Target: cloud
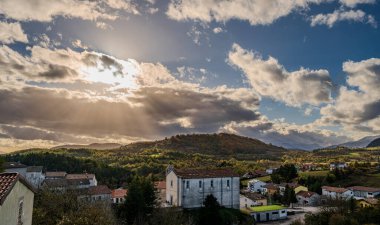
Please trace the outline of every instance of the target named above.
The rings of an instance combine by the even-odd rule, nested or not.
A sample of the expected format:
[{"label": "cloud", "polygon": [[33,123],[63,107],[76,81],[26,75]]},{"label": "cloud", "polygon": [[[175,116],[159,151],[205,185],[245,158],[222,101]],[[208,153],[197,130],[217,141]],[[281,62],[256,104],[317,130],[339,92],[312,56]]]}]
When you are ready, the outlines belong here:
[{"label": "cloud", "polygon": [[322,125],[343,125],[348,132],[354,132],[355,130],[370,133],[380,133],[380,88],[380,59],[376,58],[369,59],[357,62],[349,61],[343,63],[343,71],[347,73],[347,86],[343,86],[339,89],[339,93],[335,101],[321,108],[320,112],[322,116],[316,123]]},{"label": "cloud", "polygon": [[105,0],[106,4],[110,7],[116,9],[122,9],[127,12],[134,14],[140,14],[136,6],[129,0]]},{"label": "cloud", "polygon": [[233,133],[247,136],[257,138],[265,142],[291,149],[300,149],[311,150],[342,143],[351,140],[351,139],[345,136],[336,134],[336,133],[326,130],[319,130],[311,125],[300,125],[290,124],[279,120],[269,121],[266,117],[262,116],[259,120],[247,122],[235,123],[237,122],[232,122],[223,127],[220,131]]},{"label": "cloud", "polygon": [[214,33],[217,34],[225,31],[220,27],[215,27],[213,30]]},{"label": "cloud", "polygon": [[377,27],[377,23],[375,19],[372,15],[368,15],[364,12],[361,10],[349,10],[347,11],[343,9],[338,9],[340,10],[336,10],[332,13],[326,14],[318,14],[314,16],[311,17],[311,26],[321,25],[325,25],[329,27],[333,27],[336,23],[344,21],[351,21],[356,22],[367,23],[374,27]]},{"label": "cloud", "polygon": [[290,72],[285,69],[278,61],[277,59],[270,57],[266,60],[264,60],[256,53],[244,49],[235,43],[230,51],[228,55],[228,62],[232,65],[242,70],[254,90],[261,96],[268,97],[284,103],[291,106],[300,106],[304,104],[319,105],[322,103],[326,103],[331,101],[331,90],[332,86],[328,71],[326,70],[313,70],[302,68],[296,71]]},{"label": "cloud", "polygon": [[348,7],[354,8],[355,7],[359,4],[375,4],[376,2],[376,0],[339,0],[339,2],[343,5],[347,6]]},{"label": "cloud", "polygon": [[263,0],[251,0],[253,1],[239,0],[232,1],[226,0],[171,0],[168,9],[166,13],[169,18],[177,21],[192,20],[200,21],[208,23],[212,21],[222,22],[226,22],[233,19],[237,19],[247,21],[252,25],[268,25],[280,18],[288,15],[297,10],[307,9],[310,4],[318,4],[322,2],[327,2],[330,0],[305,0],[291,1],[275,0],[271,1]]},{"label": "cloud", "polygon": [[13,43],[16,41],[27,43],[28,43],[28,39],[22,28],[20,23],[16,22],[12,23],[2,22],[0,20],[0,42],[7,44]]},{"label": "cloud", "polygon": [[[9,18],[21,21],[33,21],[50,22],[56,17],[60,16],[70,18],[79,18],[85,20],[95,20],[99,19],[114,20],[118,16],[108,14],[102,9],[99,1],[79,0],[48,0],[50,1],[42,0],[2,0],[0,3],[0,14],[4,14],[8,18]],[[121,2],[117,1],[108,0],[107,3],[112,6],[114,2]]]}]

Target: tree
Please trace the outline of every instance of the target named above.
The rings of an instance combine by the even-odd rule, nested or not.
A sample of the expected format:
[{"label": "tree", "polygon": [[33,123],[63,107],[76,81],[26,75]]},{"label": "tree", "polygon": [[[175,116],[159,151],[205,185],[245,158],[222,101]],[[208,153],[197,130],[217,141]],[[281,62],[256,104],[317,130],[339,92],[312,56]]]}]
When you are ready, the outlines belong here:
[{"label": "tree", "polygon": [[281,166],[280,167],[280,168],[275,171],[271,174],[271,178],[273,182],[278,183],[285,182],[289,182],[298,176],[297,170],[294,164],[285,164]]},{"label": "tree", "polygon": [[290,186],[286,185],[284,193],[282,199],[281,199],[283,204],[288,205],[290,205],[292,203],[296,203],[297,201],[296,195],[294,189],[289,187]]},{"label": "tree", "polygon": [[120,206],[117,213],[120,219],[123,223],[130,224],[142,225],[146,220],[152,214],[153,210],[157,203],[156,193],[154,187],[151,177],[142,177],[136,176],[128,186],[128,193],[125,199],[124,204]]},{"label": "tree", "polygon": [[0,172],[3,172],[4,171],[3,167],[4,159],[1,155],[0,158]]}]

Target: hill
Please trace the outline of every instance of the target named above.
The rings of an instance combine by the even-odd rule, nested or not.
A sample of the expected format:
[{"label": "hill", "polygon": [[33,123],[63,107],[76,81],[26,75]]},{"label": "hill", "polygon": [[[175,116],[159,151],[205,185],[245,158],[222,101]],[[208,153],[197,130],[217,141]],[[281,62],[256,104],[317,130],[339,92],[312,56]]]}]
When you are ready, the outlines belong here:
[{"label": "hill", "polygon": [[56,146],[51,148],[52,150],[61,149],[87,149],[102,150],[118,149],[123,145],[116,143],[91,143],[93,144],[85,145],[66,145]]},{"label": "hill", "polygon": [[356,141],[353,141],[344,143],[337,145],[326,147],[329,148],[335,148],[339,146],[343,147],[352,148],[364,148],[370,143],[374,140],[380,138],[380,135],[376,136],[370,136],[364,137]]},{"label": "hill", "polygon": [[134,143],[121,147],[121,150],[134,151],[138,151],[142,149],[150,149],[155,148],[159,149],[172,150],[187,153],[196,153],[212,155],[228,155],[247,154],[251,154],[259,157],[264,156],[270,158],[270,156],[277,157],[283,155],[287,151],[285,148],[279,147],[265,143],[256,139],[225,133],[220,133],[218,134],[198,134],[178,135],[163,139],[163,140],[148,142],[140,142]]},{"label": "hill", "polygon": [[378,138],[372,141],[372,142],[367,145],[367,147],[380,147],[380,138]]}]

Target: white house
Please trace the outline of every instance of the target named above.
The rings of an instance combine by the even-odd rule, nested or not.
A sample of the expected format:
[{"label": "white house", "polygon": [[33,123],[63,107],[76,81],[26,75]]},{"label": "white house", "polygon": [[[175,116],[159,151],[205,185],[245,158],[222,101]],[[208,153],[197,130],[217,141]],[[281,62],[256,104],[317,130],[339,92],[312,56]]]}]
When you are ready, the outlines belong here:
[{"label": "white house", "polygon": [[268,170],[267,168],[265,172],[268,174],[272,174],[278,169],[276,168],[268,168]]},{"label": "white house", "polygon": [[340,169],[344,169],[348,168],[348,164],[344,162],[334,162],[336,163],[331,163],[330,166],[330,170]]},{"label": "white house", "polygon": [[367,187],[363,186],[354,186],[352,187],[346,188],[350,190],[353,192],[353,196],[357,199],[372,198],[374,198],[380,196],[380,188]]},{"label": "white house", "polygon": [[126,194],[127,196],[128,191],[127,189],[120,188],[112,190],[111,195],[112,203],[116,204],[120,204],[124,202],[125,200]]},{"label": "white house", "polygon": [[97,180],[95,176],[95,174],[92,174],[84,173],[82,174],[67,174],[65,178],[68,180],[88,180],[90,184],[89,183],[90,187],[95,186],[97,186]]},{"label": "white house", "polygon": [[262,193],[264,187],[267,183],[264,182],[257,179],[253,179],[249,181],[248,182],[247,189],[252,192],[258,192]]},{"label": "white house", "polygon": [[240,209],[245,209],[250,207],[257,206],[267,205],[267,198],[264,196],[258,193],[252,192],[248,192],[240,195]]},{"label": "white house", "polygon": [[31,225],[32,223],[33,206],[34,198],[34,189],[20,174],[16,173],[0,173],[0,225],[14,225],[18,224],[27,225]]},{"label": "white house", "polygon": [[26,172],[26,177],[25,177],[28,182],[33,185],[34,188],[40,188],[43,181],[44,181],[45,177],[42,170],[43,170],[43,167],[41,166],[28,166]]},{"label": "white house", "polygon": [[320,195],[314,192],[308,191],[301,191],[296,194],[296,197],[299,205],[306,206],[314,206],[318,204],[320,200]]},{"label": "white house", "polygon": [[326,186],[322,186],[322,195],[334,199],[348,199],[352,197],[353,197],[353,191],[349,190],[350,189],[336,187]]},{"label": "white house", "polygon": [[185,208],[197,208],[202,207],[206,196],[213,195],[222,206],[229,208],[239,208],[239,204],[240,178],[238,174],[228,169],[175,169],[171,166],[169,166],[166,172],[166,200],[169,206],[177,206]]},{"label": "white house", "polygon": [[271,221],[282,220],[287,218],[287,210],[285,207],[278,205],[272,205],[268,206],[259,206],[251,207],[250,210],[250,215],[253,216],[256,222],[264,222]]}]

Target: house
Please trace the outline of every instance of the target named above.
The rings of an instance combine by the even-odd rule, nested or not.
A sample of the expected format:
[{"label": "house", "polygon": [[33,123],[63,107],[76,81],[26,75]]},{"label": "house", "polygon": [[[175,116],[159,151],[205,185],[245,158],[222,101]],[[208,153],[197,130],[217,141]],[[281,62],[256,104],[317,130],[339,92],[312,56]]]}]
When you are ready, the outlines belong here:
[{"label": "house", "polygon": [[5,171],[5,172],[12,173],[17,173],[21,175],[25,178],[26,176],[26,171],[28,166],[25,165],[19,162],[5,162],[3,163],[3,167]]},{"label": "house", "polygon": [[126,196],[128,191],[127,189],[119,188],[117,189],[112,190],[111,195],[112,203],[119,204],[124,202],[125,200],[125,196]]},{"label": "house", "polygon": [[301,191],[296,194],[296,197],[299,205],[306,206],[315,206],[319,204],[320,200],[320,195],[314,192],[308,191]]},{"label": "house", "polygon": [[348,168],[348,164],[344,162],[333,162],[335,163],[330,163],[330,169],[331,171],[337,169],[344,169]]},{"label": "house", "polygon": [[297,183],[280,183],[282,184],[278,185],[279,190],[281,195],[283,195],[285,191],[287,185],[290,188],[294,189],[294,190],[296,194],[301,191],[308,191],[308,188],[304,186],[300,185]]},{"label": "house", "polygon": [[279,188],[277,184],[271,183],[266,183],[268,184],[264,185],[262,191],[263,189],[263,194],[272,195],[277,192],[279,192]]},{"label": "house", "polygon": [[41,185],[45,178],[45,176],[43,173],[43,167],[41,166],[28,166],[26,170],[26,177],[25,177],[28,182],[33,185],[33,187],[37,189],[41,187]]},{"label": "house", "polygon": [[269,205],[265,206],[261,206],[251,207],[250,210],[250,215],[253,216],[256,222],[260,222],[273,221],[285,219],[287,218],[287,210],[285,207],[278,205]]},{"label": "house", "polygon": [[229,169],[175,169],[171,166],[168,166],[166,173],[166,200],[169,206],[179,206],[185,208],[197,208],[202,207],[205,199],[208,195],[212,195],[216,198],[220,205],[229,208],[239,208],[240,200],[239,196],[240,186],[240,178],[238,174]]},{"label": "house", "polygon": [[157,181],[159,182],[155,182],[154,185],[157,192],[158,197],[158,201],[162,207],[165,207],[166,205],[166,181]]},{"label": "house", "polygon": [[353,191],[350,190],[345,188],[336,187],[326,186],[322,186],[322,195],[328,197],[328,198],[337,199],[348,199],[352,197],[353,197]]},{"label": "house", "polygon": [[267,183],[264,182],[257,179],[253,179],[253,180],[248,181],[247,191],[248,190],[252,192],[258,192],[262,193],[263,192],[263,188]]},{"label": "house", "polygon": [[257,206],[267,205],[267,198],[264,196],[258,193],[250,192],[245,192],[240,195],[240,209],[245,209],[250,207]]},{"label": "house", "polygon": [[18,173],[0,173],[0,225],[14,225],[18,224],[27,225],[31,225],[32,223],[33,206],[34,198],[34,190],[32,186]]},{"label": "house", "polygon": [[380,188],[367,187],[363,186],[353,186],[351,187],[346,188],[350,190],[354,193],[353,194],[354,198],[358,199],[363,198],[372,198],[380,196]]},{"label": "house", "polygon": [[45,179],[64,179],[66,177],[67,173],[63,171],[57,171],[53,172],[47,171],[45,174]]},{"label": "house", "polygon": [[112,197],[112,191],[105,185],[100,185],[98,186],[92,186],[87,189],[80,190],[79,193],[78,199],[83,200],[90,202],[100,202],[111,203]]},{"label": "house", "polygon": [[63,191],[67,190],[69,185],[68,184],[67,180],[63,178],[64,179],[57,179],[53,178],[55,179],[46,179],[42,182],[41,187],[42,189],[46,189],[56,191]]},{"label": "house", "polygon": [[360,207],[364,208],[369,207],[374,207],[378,206],[379,202],[379,200],[374,198],[363,198],[365,199],[361,199],[357,201],[357,203]]},{"label": "house", "polygon": [[242,178],[250,179],[253,178],[266,176],[268,175],[265,171],[261,170],[256,170],[252,172],[248,172],[243,175]]},{"label": "house", "polygon": [[65,178],[68,180],[88,180],[89,182],[90,187],[95,186],[97,186],[97,181],[95,175],[96,174],[92,174],[84,173],[82,174],[67,174]]},{"label": "house", "polygon": [[276,168],[268,168],[268,170],[267,168],[265,172],[270,175],[271,174],[272,174],[278,169]]}]

